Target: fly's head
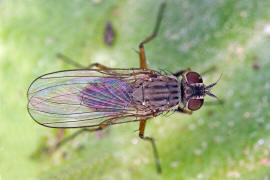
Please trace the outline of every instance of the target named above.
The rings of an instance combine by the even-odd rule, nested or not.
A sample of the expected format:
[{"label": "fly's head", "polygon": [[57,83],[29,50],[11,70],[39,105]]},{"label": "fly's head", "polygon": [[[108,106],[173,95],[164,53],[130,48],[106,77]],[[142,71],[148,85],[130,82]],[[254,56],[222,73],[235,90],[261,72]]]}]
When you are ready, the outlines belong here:
[{"label": "fly's head", "polygon": [[218,83],[216,82],[211,84],[207,86],[204,84],[202,78],[198,73],[194,72],[189,72],[185,74],[184,74],[182,79],[181,82],[181,94],[182,100],[184,107],[192,111],[194,111],[200,109],[204,102],[204,99],[205,95],[209,95],[210,97],[217,98],[215,95],[210,92],[210,89]]}]

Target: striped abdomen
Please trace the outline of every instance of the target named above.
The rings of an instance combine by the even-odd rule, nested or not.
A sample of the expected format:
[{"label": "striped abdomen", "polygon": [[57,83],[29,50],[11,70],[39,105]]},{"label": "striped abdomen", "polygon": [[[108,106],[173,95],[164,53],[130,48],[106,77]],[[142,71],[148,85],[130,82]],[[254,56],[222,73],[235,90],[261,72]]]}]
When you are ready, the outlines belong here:
[{"label": "striped abdomen", "polygon": [[169,75],[157,75],[157,76],[153,78],[153,77],[146,79],[145,79],[138,84],[134,87],[133,88],[133,92],[132,94],[133,98],[133,102],[138,105],[142,105],[154,110],[165,111],[175,107],[179,104],[181,97],[181,92],[179,82],[177,78],[173,76]]}]

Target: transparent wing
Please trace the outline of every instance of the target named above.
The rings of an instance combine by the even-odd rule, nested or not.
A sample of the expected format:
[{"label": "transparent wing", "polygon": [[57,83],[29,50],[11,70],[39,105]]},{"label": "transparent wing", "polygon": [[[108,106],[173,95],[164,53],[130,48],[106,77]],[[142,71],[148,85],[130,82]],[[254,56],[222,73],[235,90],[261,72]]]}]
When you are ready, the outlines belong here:
[{"label": "transparent wing", "polygon": [[101,124],[105,124],[109,125],[128,122],[137,120],[136,115],[136,110],[132,103],[132,89],[129,84],[133,82],[135,75],[143,73],[138,69],[130,69],[128,70],[120,69],[118,70],[110,70],[110,72],[106,72],[101,70],[74,70],[57,72],[44,75],[36,79],[31,85],[28,91],[28,110],[33,119],[40,124],[49,127],[67,128],[86,127],[90,127],[97,126]]}]

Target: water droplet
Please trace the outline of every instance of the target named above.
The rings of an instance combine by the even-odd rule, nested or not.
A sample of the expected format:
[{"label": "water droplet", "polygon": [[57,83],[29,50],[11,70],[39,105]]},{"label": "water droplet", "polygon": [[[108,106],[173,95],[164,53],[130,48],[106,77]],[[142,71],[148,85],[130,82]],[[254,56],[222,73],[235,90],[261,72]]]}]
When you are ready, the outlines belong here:
[{"label": "water droplet", "polygon": [[246,18],[248,16],[248,12],[246,11],[241,11],[240,14],[241,17]]},{"label": "water droplet", "polygon": [[240,101],[236,101],[234,104],[234,107],[239,107],[242,103]]},{"label": "water droplet", "polygon": [[227,93],[228,98],[229,97],[233,96],[234,92],[233,90],[229,90]]},{"label": "water droplet", "polygon": [[202,179],[204,177],[202,173],[199,173],[197,176],[198,179]]},{"label": "water droplet", "polygon": [[264,158],[260,160],[260,163],[265,166],[270,166],[270,160],[268,158]]},{"label": "water droplet", "polygon": [[198,149],[195,149],[194,152],[194,154],[199,156],[200,155],[202,154],[202,150]]},{"label": "water droplet", "polygon": [[264,149],[263,152],[264,155],[267,156],[269,155],[269,150],[268,149]]},{"label": "water droplet", "polygon": [[150,161],[149,158],[145,157],[142,159],[144,164],[149,164]]},{"label": "water droplet", "polygon": [[264,32],[266,35],[270,35],[270,24],[267,24],[264,28]]},{"label": "water droplet", "polygon": [[134,143],[134,145],[138,143],[138,138],[133,138],[131,141],[133,145]]},{"label": "water droplet", "polygon": [[175,168],[179,166],[179,162],[175,161],[173,162],[171,162],[170,166],[171,164],[171,167]]},{"label": "water droplet", "polygon": [[268,82],[266,82],[264,86],[265,89],[270,89],[270,83]]},{"label": "water droplet", "polygon": [[240,178],[240,173],[236,170],[231,170],[233,171],[229,171],[227,174],[227,178],[228,177]]},{"label": "water droplet", "polygon": [[203,125],[205,123],[203,119],[199,119],[198,122],[199,125]]},{"label": "water droplet", "polygon": [[141,164],[141,160],[138,158],[137,158],[133,161],[135,165],[140,165]]},{"label": "water droplet", "polygon": [[54,41],[54,39],[50,37],[47,37],[45,40],[45,44],[48,45],[53,43]]},{"label": "water droplet", "polygon": [[270,123],[269,123],[264,127],[268,130],[270,130]]},{"label": "water droplet", "polygon": [[260,117],[262,118],[258,118],[256,121],[257,123],[262,124],[264,123],[264,117]]},{"label": "water droplet", "polygon": [[250,116],[250,112],[245,112],[244,115],[245,118],[249,118]]},{"label": "water droplet", "polygon": [[245,165],[245,161],[241,159],[239,162],[240,167],[241,166],[244,166]]},{"label": "water droplet", "polygon": [[228,126],[232,127],[233,125],[234,127],[234,122],[233,121],[229,121],[228,124]]},{"label": "water droplet", "polygon": [[207,147],[208,143],[204,141],[201,143],[201,145],[204,149],[205,148]]},{"label": "water droplet", "polygon": [[264,140],[262,139],[261,138],[258,142],[259,145],[263,145],[264,144]]},{"label": "water droplet", "polygon": [[194,124],[190,124],[189,126],[189,130],[195,130],[196,129],[196,125]]},{"label": "water droplet", "polygon": [[224,139],[220,136],[215,136],[214,139],[217,143],[220,143],[224,141]]},{"label": "water droplet", "polygon": [[99,3],[103,0],[91,0],[95,3]]},{"label": "water droplet", "polygon": [[250,150],[251,149],[247,148],[244,150],[244,153],[247,157],[250,153]]},{"label": "water droplet", "polygon": [[178,49],[180,52],[184,52],[184,53],[188,52],[191,47],[191,44],[189,43],[185,43],[181,44],[178,48]]},{"label": "water droplet", "polygon": [[220,126],[220,122],[216,121],[218,122],[213,122],[209,123],[209,127],[211,128],[215,128]]}]

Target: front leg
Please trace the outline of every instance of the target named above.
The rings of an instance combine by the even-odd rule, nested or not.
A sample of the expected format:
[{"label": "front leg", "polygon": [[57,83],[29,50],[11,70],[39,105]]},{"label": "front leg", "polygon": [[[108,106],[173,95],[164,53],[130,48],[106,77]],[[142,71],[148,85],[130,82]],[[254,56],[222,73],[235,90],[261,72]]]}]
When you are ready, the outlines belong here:
[{"label": "front leg", "polygon": [[189,68],[185,68],[187,69],[181,70],[179,71],[173,74],[173,75],[177,77],[181,76],[186,73],[190,72],[192,70]]},{"label": "front leg", "polygon": [[181,113],[189,114],[192,114],[192,111],[179,107],[178,108],[178,109],[174,110]]}]

